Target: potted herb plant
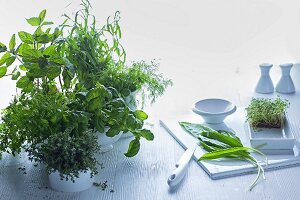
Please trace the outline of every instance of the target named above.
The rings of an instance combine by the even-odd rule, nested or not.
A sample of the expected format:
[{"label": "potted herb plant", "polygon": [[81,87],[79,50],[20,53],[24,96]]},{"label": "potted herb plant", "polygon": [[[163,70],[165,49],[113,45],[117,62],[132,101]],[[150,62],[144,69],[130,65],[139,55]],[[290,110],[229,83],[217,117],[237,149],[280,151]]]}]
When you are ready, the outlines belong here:
[{"label": "potted herb plant", "polygon": [[[31,133],[32,139],[38,133],[32,131],[26,132],[23,125],[33,128],[32,130],[36,130],[40,127],[33,123],[41,122],[43,125],[43,116],[37,117],[37,121],[26,121],[26,117],[33,113],[29,110],[26,110],[27,103],[32,100],[31,103],[35,103],[33,100],[36,94],[51,94],[61,92],[57,83],[56,78],[60,76],[61,72],[66,66],[65,60],[61,55],[59,51],[59,44],[58,39],[61,35],[60,29],[56,28],[52,31],[48,26],[54,23],[45,20],[46,10],[43,10],[38,17],[33,17],[26,20],[32,26],[36,28],[33,34],[23,31],[18,31],[18,36],[21,42],[17,46],[17,38],[15,34],[10,39],[8,47],[1,43],[0,46],[0,51],[3,55],[1,56],[0,63],[2,65],[0,78],[4,76],[11,76],[11,79],[16,81],[16,86],[19,90],[19,92],[9,106],[5,109],[1,118],[1,144],[6,151],[14,155],[16,153],[20,153],[22,149],[22,145],[28,140],[27,136]],[[36,107],[42,107],[44,102],[40,101]],[[17,65],[14,69],[10,69],[13,63]],[[53,105],[58,103],[55,98],[52,103]],[[47,136],[50,132],[45,131]],[[18,117],[23,116],[24,118]]]},{"label": "potted herb plant", "polygon": [[76,192],[88,189],[93,185],[94,179],[94,175],[97,174],[97,162],[94,156],[99,147],[95,136],[92,131],[84,131],[78,135],[74,135],[69,132],[69,130],[65,130],[65,132],[62,132],[52,135],[34,151],[30,152],[30,156],[36,161],[44,163],[49,174],[49,181],[51,188],[59,191],[68,192]]},{"label": "potted herb plant", "polygon": [[[131,110],[124,100],[124,91],[111,85],[104,81],[102,81],[107,71],[113,67],[123,69],[126,59],[126,52],[119,42],[121,36],[121,32],[119,24],[119,12],[116,12],[113,21],[107,20],[107,22],[101,29],[97,29],[96,24],[95,17],[89,14],[90,5],[88,1],[82,1],[83,9],[75,13],[74,19],[66,15],[67,21],[61,26],[63,31],[69,31],[64,43],[65,55],[72,65],[77,88],[83,99],[86,97],[86,101],[89,101],[84,108],[85,111],[89,112],[94,116],[90,122],[90,128],[94,129],[96,133],[101,133],[103,137],[107,136],[112,137],[118,136],[122,132],[128,132],[129,130],[134,134],[135,138],[129,145],[128,152],[124,154],[129,157],[138,154],[140,146],[140,138],[144,138],[152,141],[154,137],[152,132],[143,128],[144,122],[148,117],[146,113],[141,110]],[[110,99],[106,101],[98,97],[100,93],[107,93],[104,98]],[[93,110],[89,109],[89,104],[93,104]],[[110,75],[117,78],[117,72]],[[101,88],[102,92],[98,90]],[[108,102],[104,104],[101,102]]]},{"label": "potted herb plant", "polygon": [[289,102],[278,97],[276,99],[262,98],[253,98],[250,103],[250,104],[246,109],[246,116],[247,120],[252,127],[255,128],[282,128],[284,124],[284,122],[286,111],[289,105]]},{"label": "potted herb plant", "polygon": [[[22,31],[18,33],[21,43],[16,46],[16,37],[14,34],[9,43],[9,49],[1,43],[0,49],[3,54],[0,61],[3,66],[1,69],[1,76],[11,76],[13,80],[16,80],[16,86],[19,90],[14,99],[4,111],[1,117],[0,149],[13,154],[18,153],[23,149],[27,152],[30,160],[38,161],[44,163],[47,169],[50,174],[49,178],[51,186],[55,189],[67,191],[78,191],[90,187],[92,182],[91,178],[97,173],[96,168],[96,160],[94,156],[98,149],[97,141],[95,136],[88,127],[91,114],[81,109],[82,100],[78,98],[72,79],[72,67],[64,57],[61,42],[61,32],[57,27],[52,33],[50,28],[43,30],[45,26],[51,25],[52,22],[45,21],[46,10],[43,10],[38,17],[34,17],[27,19],[28,23],[36,28],[33,34]],[[10,74],[7,69],[16,60],[17,66]],[[57,180],[58,176],[62,179]]]}]

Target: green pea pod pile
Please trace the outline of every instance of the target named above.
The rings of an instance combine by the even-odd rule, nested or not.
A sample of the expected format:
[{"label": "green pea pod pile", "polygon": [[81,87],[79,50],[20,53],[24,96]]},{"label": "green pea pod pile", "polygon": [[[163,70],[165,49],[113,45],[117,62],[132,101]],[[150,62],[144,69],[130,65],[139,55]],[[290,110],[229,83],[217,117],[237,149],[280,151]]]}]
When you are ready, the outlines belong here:
[{"label": "green pea pod pile", "polygon": [[257,168],[258,172],[256,177],[249,187],[250,192],[258,182],[261,175],[265,180],[265,173],[263,168],[255,158],[249,153],[253,151],[262,155],[266,157],[265,162],[267,166],[267,157],[260,151],[254,148],[248,147],[243,146],[243,145],[239,137],[238,137],[233,133],[228,131],[222,130],[217,131],[205,126],[198,124],[186,122],[179,122],[182,128],[195,137],[199,139],[199,146],[203,148],[207,153],[203,154],[199,159],[199,161],[203,160],[207,160],[222,159],[222,158],[243,160],[251,163]]}]

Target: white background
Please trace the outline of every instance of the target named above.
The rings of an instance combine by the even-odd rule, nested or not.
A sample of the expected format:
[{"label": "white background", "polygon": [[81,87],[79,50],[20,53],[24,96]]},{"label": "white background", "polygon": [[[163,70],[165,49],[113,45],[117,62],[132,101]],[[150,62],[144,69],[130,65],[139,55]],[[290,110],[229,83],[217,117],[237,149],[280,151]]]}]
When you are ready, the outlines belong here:
[{"label": "white background", "polygon": [[[127,50],[128,60],[144,60],[160,59],[162,72],[168,77],[173,79],[175,85],[167,91],[166,95],[158,102],[171,111],[175,109],[185,109],[193,104],[195,100],[201,97],[226,97],[237,103],[232,97],[234,93],[253,90],[259,76],[258,63],[269,62],[275,64],[271,72],[274,84],[278,81],[279,75],[278,64],[288,62],[295,62],[300,61],[300,1],[294,0],[225,0],[163,0],[137,0],[115,1],[92,0],[93,13],[101,26],[107,17],[114,14],[116,10],[121,11],[121,22],[123,33],[123,44]],[[49,1],[21,0],[0,0],[0,42],[7,44],[12,34],[22,30],[28,31],[32,30],[26,23],[25,18],[38,15],[42,9],[47,9],[47,19],[54,21],[56,26],[64,20],[61,16],[64,12],[70,15],[79,8],[80,1],[53,0]],[[11,98],[8,94],[13,94],[15,83],[7,79],[0,79],[0,108],[5,107]],[[172,98],[172,105],[168,104]],[[194,87],[199,84],[202,87]]]}]

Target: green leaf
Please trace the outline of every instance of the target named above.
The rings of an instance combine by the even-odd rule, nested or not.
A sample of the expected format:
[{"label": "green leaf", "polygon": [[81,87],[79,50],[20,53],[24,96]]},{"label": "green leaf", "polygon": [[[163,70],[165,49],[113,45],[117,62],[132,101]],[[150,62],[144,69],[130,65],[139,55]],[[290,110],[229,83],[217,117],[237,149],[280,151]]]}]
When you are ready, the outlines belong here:
[{"label": "green leaf", "polygon": [[117,127],[110,127],[110,129],[106,132],[106,136],[111,137],[113,137],[119,134],[120,132],[119,128]]},{"label": "green leaf", "polygon": [[56,52],[56,46],[55,45],[51,45],[45,49],[43,53],[45,55],[51,56],[55,54]]},{"label": "green leaf", "polygon": [[51,25],[55,23],[48,21],[46,21],[42,23],[42,26],[49,25]]},{"label": "green leaf", "polygon": [[19,66],[20,70],[25,71],[27,71],[26,67],[23,65],[21,65]]},{"label": "green leaf", "polygon": [[140,149],[140,145],[139,138],[136,138],[130,142],[129,147],[127,151],[127,153],[123,154],[127,157],[132,157],[136,155],[139,151]]},{"label": "green leaf", "polygon": [[102,108],[103,103],[102,102],[100,98],[94,98],[90,100],[88,104],[88,111],[91,112],[92,112],[98,109]]},{"label": "green leaf", "polygon": [[15,61],[16,57],[17,56],[13,56],[9,57],[6,61],[6,66],[8,67]]},{"label": "green leaf", "polygon": [[150,141],[154,140],[154,135],[151,131],[146,129],[142,129],[140,132],[141,136],[145,138],[146,140]]},{"label": "green leaf", "polygon": [[201,135],[202,132],[207,131],[214,131],[214,130],[200,124],[191,123],[187,122],[179,122],[180,126],[183,128],[192,135],[197,138],[198,138],[200,134]]},{"label": "green leaf", "polygon": [[0,78],[1,78],[6,75],[7,69],[7,67],[0,67]]},{"label": "green leaf", "polygon": [[54,63],[59,65],[63,65],[66,64],[65,60],[58,54],[54,54],[56,55],[52,55],[49,59],[49,61],[53,62]]},{"label": "green leaf", "polygon": [[38,50],[34,49],[27,49],[23,51],[22,52],[23,60],[26,62],[38,62],[40,57],[42,57],[42,53]]},{"label": "green leaf", "polygon": [[21,32],[18,32],[19,37],[21,40],[23,42],[27,44],[33,44],[34,40],[33,41],[33,36],[30,34],[24,31],[19,31]]},{"label": "green leaf", "polygon": [[29,24],[33,26],[39,26],[41,23],[41,19],[38,17],[31,17],[33,18],[26,19]]},{"label": "green leaf", "polygon": [[216,131],[212,131],[208,132],[203,132],[202,131],[201,136],[211,139],[217,140],[232,147],[241,147],[243,146],[241,142],[241,141],[238,140],[234,138],[227,135],[225,135]]},{"label": "green leaf", "polygon": [[20,88],[24,88],[29,85],[30,81],[28,77],[26,76],[21,77],[18,81],[17,80],[16,87]]},{"label": "green leaf", "polygon": [[49,79],[53,79],[59,76],[61,72],[61,68],[57,66],[47,66],[47,76]]},{"label": "green leaf", "polygon": [[40,78],[46,76],[46,70],[42,70],[37,63],[32,64],[27,66],[27,71],[28,71],[26,75],[31,78],[31,77],[34,78]]},{"label": "green leaf", "polygon": [[136,110],[135,113],[136,117],[141,120],[145,120],[149,117],[148,116],[144,111],[140,110]]},{"label": "green leaf", "polygon": [[0,41],[0,53],[7,51],[7,47],[2,43]]},{"label": "green leaf", "polygon": [[98,132],[103,133],[104,133],[105,129],[105,126],[100,117],[95,117],[94,122],[95,128],[96,128]]},{"label": "green leaf", "polygon": [[62,73],[64,85],[65,88],[70,88],[70,86],[72,78],[69,73],[70,72],[64,69]]},{"label": "green leaf", "polygon": [[38,27],[35,31],[33,35],[34,39],[35,38],[42,35],[42,34],[46,34],[42,31],[42,28],[40,27]]},{"label": "green leaf", "polygon": [[17,80],[21,74],[18,70],[17,72],[13,73],[12,76],[12,80]]},{"label": "green leaf", "polygon": [[215,151],[207,153],[206,153],[199,158],[199,161],[204,160],[209,160],[223,158],[227,156],[232,155],[234,153],[240,152],[244,152],[249,150],[254,151],[260,154],[266,156],[263,153],[253,148],[245,147],[233,147],[235,148],[230,148],[228,149]]},{"label": "green leaf", "polygon": [[10,54],[11,53],[7,52],[1,57],[0,61],[0,65],[4,65],[2,64],[6,63],[7,59],[10,58]]},{"label": "green leaf", "polygon": [[46,10],[45,9],[41,11],[39,15],[40,20],[41,22],[44,21],[46,14]]},{"label": "green leaf", "polygon": [[49,34],[43,34],[39,36],[36,38],[36,41],[42,44],[45,44],[51,41],[51,40],[48,35]]},{"label": "green leaf", "polygon": [[13,50],[16,44],[15,34],[13,34],[10,40],[9,45],[9,49],[12,50]]},{"label": "green leaf", "polygon": [[101,92],[101,89],[99,88],[94,88],[89,91],[88,92],[86,98],[87,101],[89,101],[100,96]]},{"label": "green leaf", "polygon": [[129,96],[131,92],[129,89],[125,88],[125,89],[121,91],[122,95],[125,97]]}]

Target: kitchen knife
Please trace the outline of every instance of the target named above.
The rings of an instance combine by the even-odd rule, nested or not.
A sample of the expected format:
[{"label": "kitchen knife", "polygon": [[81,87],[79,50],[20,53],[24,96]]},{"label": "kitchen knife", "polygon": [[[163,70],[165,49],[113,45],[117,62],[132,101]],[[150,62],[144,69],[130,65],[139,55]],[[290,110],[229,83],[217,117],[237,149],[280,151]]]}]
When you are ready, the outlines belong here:
[{"label": "kitchen knife", "polygon": [[172,171],[172,173],[169,177],[167,181],[167,182],[170,187],[174,187],[175,186],[179,183],[180,183],[184,176],[186,172],[187,167],[190,160],[191,159],[196,148],[196,146],[192,146],[194,147],[189,147],[184,153],[179,160],[175,165],[176,168]]}]

